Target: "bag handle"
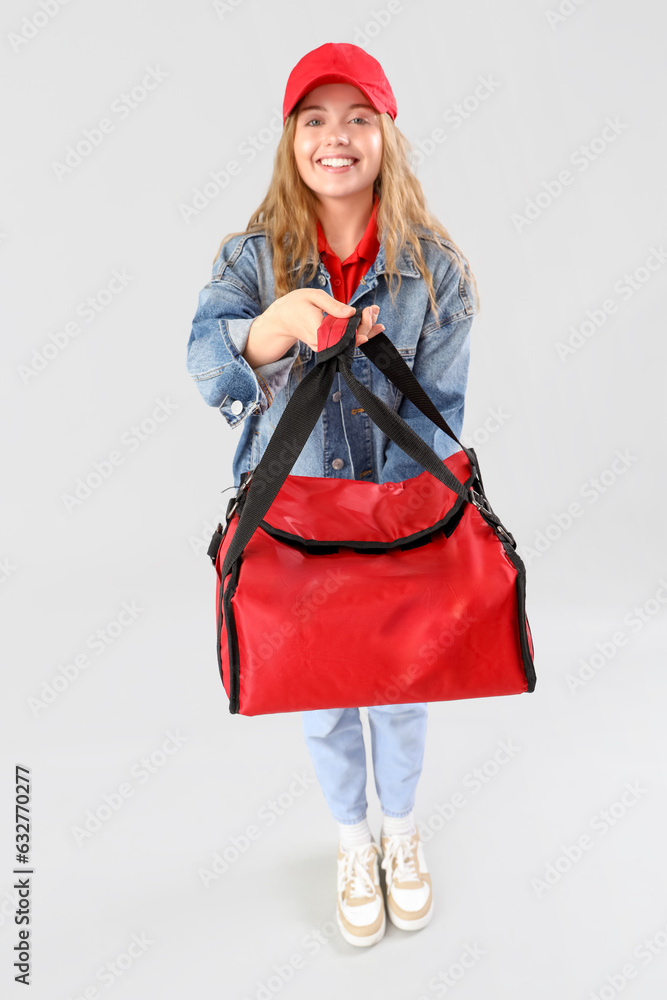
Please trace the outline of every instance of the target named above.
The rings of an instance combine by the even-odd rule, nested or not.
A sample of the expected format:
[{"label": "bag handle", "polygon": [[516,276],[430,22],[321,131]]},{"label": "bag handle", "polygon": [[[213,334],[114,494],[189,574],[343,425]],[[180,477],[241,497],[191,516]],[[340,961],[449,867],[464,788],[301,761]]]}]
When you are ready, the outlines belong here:
[{"label": "bag handle", "polygon": [[[425,415],[453,439],[466,454],[471,465],[477,465],[474,453],[465,448],[441,415],[393,343],[383,332],[376,335],[359,348],[391,382]],[[324,350],[337,343],[344,336],[349,319],[334,316],[328,314],[318,329],[318,363],[322,358]],[[363,311],[358,307],[355,316]]]},{"label": "bag handle", "polygon": [[387,378],[426,416],[453,439],[466,454],[471,464],[475,465],[474,456],[461,442],[444,419],[393,343],[384,333],[379,333],[359,348]]},{"label": "bag handle", "polygon": [[[238,494],[247,489],[247,495],[221,570],[223,580],[240,555],[277,495],[306,443],[326,404],[336,370],[340,372],[356,398],[376,425],[410,457],[465,501],[479,508],[478,494],[459,480],[418,434],[396,413],[354,377],[351,370],[357,328],[363,314],[360,307],[345,322],[345,332],[335,344],[319,352],[317,364],[298,384],[276,426],[259,463],[243,484]],[[420,402],[414,402],[423,411],[433,409],[427,415],[458,441],[397,351],[399,364],[394,357],[388,367]],[[473,471],[472,482],[480,479],[474,452],[464,449],[469,457]],[[402,364],[410,374],[410,378],[400,371]],[[416,393],[411,379],[421,391]]]},{"label": "bag handle", "polygon": [[376,335],[364,344],[360,348],[386,377],[426,416],[459,444],[460,448],[466,455],[475,477],[479,490],[470,489],[473,503],[488,522],[492,524],[506,536],[514,547],[516,543],[512,535],[504,526],[493,510],[486,496],[477,457],[473,449],[465,447],[451,429],[393,343],[383,332]]}]

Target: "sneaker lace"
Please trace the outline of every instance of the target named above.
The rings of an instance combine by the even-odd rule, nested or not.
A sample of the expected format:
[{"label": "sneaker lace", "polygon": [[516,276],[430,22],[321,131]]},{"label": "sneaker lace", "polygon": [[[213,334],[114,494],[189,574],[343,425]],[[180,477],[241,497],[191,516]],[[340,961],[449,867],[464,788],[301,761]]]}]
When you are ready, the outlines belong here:
[{"label": "sneaker lace", "polygon": [[369,870],[369,865],[373,851],[372,845],[364,845],[344,852],[344,858],[339,868],[338,887],[338,892],[342,894],[349,883],[348,893],[350,897],[374,897],[376,893],[376,887],[372,876]]},{"label": "sneaker lace", "polygon": [[389,886],[394,880],[403,881],[419,881],[419,876],[416,865],[414,845],[409,835],[390,837],[381,864],[387,875],[387,879]]}]

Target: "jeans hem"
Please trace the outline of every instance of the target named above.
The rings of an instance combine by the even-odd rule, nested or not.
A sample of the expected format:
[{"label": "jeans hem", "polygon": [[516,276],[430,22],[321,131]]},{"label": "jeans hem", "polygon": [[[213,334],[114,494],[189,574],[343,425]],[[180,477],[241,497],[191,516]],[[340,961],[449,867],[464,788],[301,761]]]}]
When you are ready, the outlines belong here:
[{"label": "jeans hem", "polygon": [[347,825],[351,825],[356,824],[362,822],[366,818],[367,814],[367,809],[364,813],[357,818],[352,820],[346,819],[342,820],[334,816],[334,818],[338,823]]}]

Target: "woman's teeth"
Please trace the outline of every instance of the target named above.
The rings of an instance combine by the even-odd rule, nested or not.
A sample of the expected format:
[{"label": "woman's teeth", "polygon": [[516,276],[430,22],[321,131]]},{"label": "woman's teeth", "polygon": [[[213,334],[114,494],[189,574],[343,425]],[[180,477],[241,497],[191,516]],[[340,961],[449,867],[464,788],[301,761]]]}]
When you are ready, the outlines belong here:
[{"label": "woman's teeth", "polygon": [[333,169],[346,168],[351,166],[357,161],[353,158],[324,158],[319,161],[320,165]]}]

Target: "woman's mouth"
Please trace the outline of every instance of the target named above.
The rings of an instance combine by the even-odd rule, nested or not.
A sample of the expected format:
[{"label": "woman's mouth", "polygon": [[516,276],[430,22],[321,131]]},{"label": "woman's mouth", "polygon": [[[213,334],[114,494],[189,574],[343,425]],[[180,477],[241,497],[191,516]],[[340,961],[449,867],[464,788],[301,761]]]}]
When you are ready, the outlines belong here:
[{"label": "woman's mouth", "polygon": [[332,173],[341,173],[349,170],[357,163],[357,158],[349,157],[325,157],[315,162],[326,171]]}]

